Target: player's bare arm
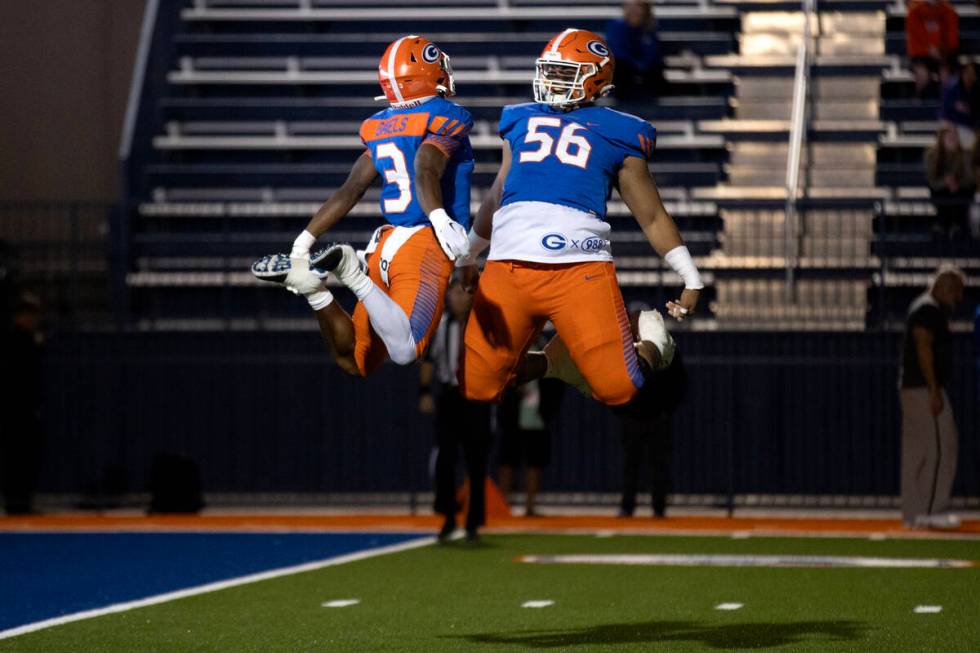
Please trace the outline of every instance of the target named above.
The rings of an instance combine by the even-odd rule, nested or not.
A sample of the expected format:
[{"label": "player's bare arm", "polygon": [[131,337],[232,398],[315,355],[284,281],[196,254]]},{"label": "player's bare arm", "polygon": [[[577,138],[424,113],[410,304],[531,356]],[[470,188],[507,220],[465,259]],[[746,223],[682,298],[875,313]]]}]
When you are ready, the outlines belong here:
[{"label": "player's bare arm", "polygon": [[356,161],[348,177],[338,190],[328,199],[324,203],[313,216],[307,226],[306,231],[316,238],[328,231],[358,203],[366,191],[379,175],[369,153],[365,151]]},{"label": "player's bare arm", "polygon": [[510,170],[512,157],[509,143],[504,140],[502,151],[502,159],[500,168],[491,187],[484,196],[473,224],[472,231],[481,238],[489,240],[491,236],[493,215],[499,208],[503,191],[503,187]]},{"label": "player's bare arm", "polygon": [[503,187],[511,167],[511,149],[508,142],[504,141],[502,149],[502,162],[491,188],[485,193],[473,222],[469,236],[469,253],[465,260],[460,262],[457,266],[460,280],[464,290],[471,293],[475,290],[479,275],[476,266],[476,258],[489,244],[492,232],[493,215],[499,208],[503,191]]},{"label": "player's bare arm", "polygon": [[444,208],[441,187],[441,180],[449,158],[440,148],[428,143],[423,143],[418,150],[414,162],[415,190],[420,207],[428,217],[440,246],[451,262],[467,255],[468,245],[465,229],[451,218]]},{"label": "player's bare arm", "polygon": [[415,190],[418,201],[422,209],[427,215],[438,209],[444,209],[441,186],[441,179],[449,159],[444,152],[434,145],[423,143],[417,152],[414,163],[415,179]]},{"label": "player's bare arm", "polygon": [[617,183],[621,196],[633,214],[651,245],[684,279],[685,287],[679,299],[667,303],[668,312],[676,319],[682,320],[696,309],[701,289],[703,285],[675,224],[664,206],[655,182],[649,171],[646,161],[637,157],[626,157],[618,176]]}]

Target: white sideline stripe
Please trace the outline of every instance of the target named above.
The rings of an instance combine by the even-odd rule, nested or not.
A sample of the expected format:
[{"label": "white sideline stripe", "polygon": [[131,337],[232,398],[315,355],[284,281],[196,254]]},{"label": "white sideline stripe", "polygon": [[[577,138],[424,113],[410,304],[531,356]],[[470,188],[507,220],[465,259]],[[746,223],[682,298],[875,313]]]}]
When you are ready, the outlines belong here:
[{"label": "white sideline stripe", "polygon": [[934,605],[919,605],[914,608],[913,612],[916,614],[934,614],[942,612],[942,606]]},{"label": "white sideline stripe", "polygon": [[551,606],[555,603],[553,600],[530,600],[524,602],[521,607],[524,608],[543,608]]},{"label": "white sideline stripe", "polygon": [[427,537],[387,546],[352,553],[325,559],[224,580],[135,600],[111,605],[101,608],[82,611],[0,631],[0,639],[6,639],[60,625],[163,603],[257,582],[349,563],[388,554],[401,552],[430,545],[436,541],[434,537]]},{"label": "white sideline stripe", "polygon": [[732,611],[740,609],[744,606],[744,604],[735,602],[728,603],[722,603],[715,606],[714,610],[725,611]]},{"label": "white sideline stripe", "polygon": [[884,557],[846,556],[768,555],[698,554],[574,554],[570,555],[532,555],[520,556],[518,560],[525,563],[550,564],[650,565],[655,566],[704,567],[779,567],[802,568],[908,568],[931,569],[970,568],[978,566],[976,562],[963,560],[945,559],[892,558]]},{"label": "white sideline stripe", "polygon": [[338,600],[333,600],[322,603],[321,607],[335,608],[339,608],[352,606],[360,603],[360,599],[336,599]]}]

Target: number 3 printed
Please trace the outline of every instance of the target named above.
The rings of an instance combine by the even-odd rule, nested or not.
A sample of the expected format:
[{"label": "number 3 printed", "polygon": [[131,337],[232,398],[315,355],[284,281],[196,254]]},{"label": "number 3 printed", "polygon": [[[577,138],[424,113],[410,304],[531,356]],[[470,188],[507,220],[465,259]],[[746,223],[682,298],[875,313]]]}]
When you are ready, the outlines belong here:
[{"label": "number 3 printed", "polygon": [[[585,169],[592,147],[584,136],[575,134],[576,130],[584,130],[584,126],[574,123],[569,123],[562,129],[557,145],[554,149],[555,156],[564,164],[572,165]],[[562,126],[559,118],[537,116],[529,119],[525,143],[537,142],[541,144],[537,150],[521,152],[519,159],[520,163],[529,162],[541,162],[551,154],[555,139],[547,133],[538,131],[539,128],[548,127],[557,128]],[[576,148],[575,154],[570,153],[569,149],[573,144]]]},{"label": "number 3 printed", "polygon": [[378,159],[389,158],[393,161],[393,168],[384,171],[386,182],[397,184],[400,192],[398,197],[385,199],[383,203],[385,213],[403,213],[412,201],[411,182],[404,154],[394,143],[384,143],[377,146],[376,153]]}]

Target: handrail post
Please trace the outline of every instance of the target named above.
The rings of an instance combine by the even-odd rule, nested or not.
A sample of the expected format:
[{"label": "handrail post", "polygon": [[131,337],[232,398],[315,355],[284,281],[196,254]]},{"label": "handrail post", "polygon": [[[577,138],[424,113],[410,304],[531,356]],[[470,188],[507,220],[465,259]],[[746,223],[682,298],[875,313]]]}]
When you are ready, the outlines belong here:
[{"label": "handrail post", "polygon": [[810,22],[812,13],[819,21],[819,15],[814,12],[815,0],[803,0],[801,5],[803,24],[803,32],[800,44],[797,50],[786,169],[786,199],[784,211],[784,254],[786,290],[786,300],[791,303],[795,301],[795,277],[800,251],[798,203],[802,149],[806,133],[806,110],[809,76],[811,27]]}]

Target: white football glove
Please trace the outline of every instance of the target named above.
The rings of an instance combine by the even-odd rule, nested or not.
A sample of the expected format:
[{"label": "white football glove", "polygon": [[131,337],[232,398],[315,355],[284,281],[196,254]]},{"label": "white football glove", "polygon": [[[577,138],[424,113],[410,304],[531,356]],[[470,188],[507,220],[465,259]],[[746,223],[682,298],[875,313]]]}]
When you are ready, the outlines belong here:
[{"label": "white football glove", "polygon": [[291,267],[284,283],[285,287],[294,294],[306,296],[325,289],[325,287],[322,279],[310,269],[309,259],[308,255],[303,257],[290,257]]},{"label": "white football glove", "polygon": [[429,218],[440,246],[450,261],[454,261],[458,258],[467,256],[469,249],[469,241],[465,229],[459,224],[451,219],[447,212],[443,209],[436,209],[429,214]]}]

